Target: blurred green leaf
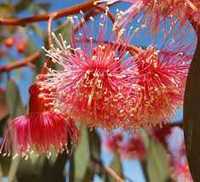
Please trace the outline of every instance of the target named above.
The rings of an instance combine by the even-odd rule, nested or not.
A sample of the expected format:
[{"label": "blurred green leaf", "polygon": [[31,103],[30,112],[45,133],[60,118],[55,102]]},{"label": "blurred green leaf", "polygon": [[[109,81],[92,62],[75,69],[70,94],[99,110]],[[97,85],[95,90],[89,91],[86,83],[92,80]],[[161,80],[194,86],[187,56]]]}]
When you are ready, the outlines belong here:
[{"label": "blurred green leaf", "polygon": [[38,157],[37,160],[34,161],[29,158],[28,160],[20,159],[19,160],[19,164],[17,168],[17,177],[18,181],[26,181],[24,180],[31,182],[42,182],[40,178],[41,178],[42,172],[43,167],[45,159],[44,157]]},{"label": "blurred green leaf", "polygon": [[0,3],[0,17],[9,17],[13,14],[11,13],[14,13],[15,7],[10,3]]},{"label": "blurred green leaf", "polygon": [[23,113],[24,113],[25,110],[23,104],[21,100],[20,94],[18,88],[16,84],[13,80],[9,80],[7,83],[7,85],[6,98],[9,110],[10,116],[12,118],[13,118]]},{"label": "blurred green leaf", "polygon": [[3,137],[4,131],[5,125],[6,127],[6,122],[8,121],[9,115],[6,116],[0,120],[0,137]]},{"label": "blurred green leaf", "polygon": [[156,141],[152,139],[150,139],[149,143],[149,147],[147,155],[147,169],[149,180],[151,182],[165,182],[169,179],[170,173],[169,169],[170,171],[169,159],[167,153],[165,149],[161,144]]},{"label": "blurred green leaf", "polygon": [[87,132],[89,133],[89,143],[91,158],[93,158],[91,159],[96,158],[94,159],[100,161],[101,159],[101,140],[99,135],[96,130],[91,131]]},{"label": "blurred green leaf", "polygon": [[34,2],[36,3],[31,3],[31,4],[28,9],[32,14],[40,14],[44,13],[48,11],[51,5],[51,4],[46,2],[42,3],[44,2],[38,3]]},{"label": "blurred green leaf", "polygon": [[89,166],[90,158],[89,142],[88,139],[88,132],[87,128],[82,126],[80,132],[81,133],[80,138],[80,142],[76,149],[75,153],[74,154],[74,159],[75,175],[75,179],[78,180],[82,180],[84,177],[86,173]]},{"label": "blurred green leaf", "polygon": [[15,4],[15,9],[18,14],[20,12],[27,9],[33,2],[32,0],[27,0],[29,1],[25,0],[20,0],[16,3],[18,4]]},{"label": "blurred green leaf", "polygon": [[8,112],[8,107],[6,101],[6,94],[4,90],[0,90],[0,120],[6,117],[7,114],[8,116],[9,110]]},{"label": "blurred green leaf", "polygon": [[61,34],[62,35],[64,40],[69,44],[71,39],[71,37],[73,26],[72,22],[70,17],[68,17],[66,21],[62,24],[59,26],[58,27],[55,31],[56,36],[57,35]]},{"label": "blurred green leaf", "polygon": [[[110,167],[121,177],[123,178],[124,177],[122,163],[120,157],[121,156],[117,153],[115,153],[112,160]],[[109,176],[109,180],[110,182],[114,182],[117,180],[113,178],[114,177]]]},{"label": "blurred green leaf", "polygon": [[11,162],[12,161],[11,157],[7,157],[0,155],[0,164],[3,177],[4,176],[8,176],[10,168]]},{"label": "blurred green leaf", "polygon": [[93,181],[94,174],[95,174],[93,169],[89,167],[88,167],[85,173],[84,178],[80,181],[82,182],[86,182]]}]

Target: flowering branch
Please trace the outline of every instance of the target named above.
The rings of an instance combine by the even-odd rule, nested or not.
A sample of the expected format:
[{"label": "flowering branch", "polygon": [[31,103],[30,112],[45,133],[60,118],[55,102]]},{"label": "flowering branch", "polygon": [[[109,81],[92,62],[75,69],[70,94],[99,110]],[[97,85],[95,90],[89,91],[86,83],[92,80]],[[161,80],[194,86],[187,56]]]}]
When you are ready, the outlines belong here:
[{"label": "flowering branch", "polygon": [[54,19],[57,19],[62,17],[79,13],[81,11],[85,12],[94,7],[95,7],[95,4],[93,0],[80,4],[76,5],[69,8],[65,8],[58,11],[53,12],[51,13],[41,14],[39,15],[22,18],[0,18],[0,25],[8,25],[13,26],[20,25],[22,26],[36,22],[44,21],[48,21],[50,18],[50,17],[54,16]]},{"label": "flowering branch", "polygon": [[36,62],[37,60],[40,56],[41,55],[39,51],[36,52],[28,57],[21,61],[17,61],[13,63],[8,64],[4,66],[0,67],[0,73],[12,71],[12,70],[27,66],[28,64]]}]

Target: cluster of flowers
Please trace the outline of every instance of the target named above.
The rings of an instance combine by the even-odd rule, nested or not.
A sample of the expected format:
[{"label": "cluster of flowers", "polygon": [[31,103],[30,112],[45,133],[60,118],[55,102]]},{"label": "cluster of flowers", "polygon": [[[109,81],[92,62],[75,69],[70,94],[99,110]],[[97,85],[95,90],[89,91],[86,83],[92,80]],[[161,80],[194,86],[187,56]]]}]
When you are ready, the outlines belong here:
[{"label": "cluster of flowers", "polygon": [[28,42],[26,41],[28,41],[26,35],[25,37],[24,33],[21,33],[20,31],[16,33],[13,36],[9,37],[8,36],[5,40],[4,38],[4,43],[5,47],[11,49],[9,48],[15,47],[18,53],[24,53],[27,47]]},{"label": "cluster of flowers", "polygon": [[142,160],[145,158],[146,154],[147,151],[142,138],[139,133],[135,133],[128,137],[125,136],[124,133],[119,133],[117,132],[105,138],[105,143],[104,141],[105,148],[109,150],[111,152],[119,154],[119,155],[125,159],[137,159]]},{"label": "cluster of flowers", "polygon": [[[174,128],[169,125],[164,126],[166,127],[158,128],[151,128],[148,130],[148,134],[155,140],[164,146],[167,152],[170,166],[171,174],[171,179],[176,180],[174,181],[180,182],[185,181],[192,182],[192,178],[190,172],[189,167],[187,163],[185,148],[182,129],[178,127],[174,127]],[[128,160],[135,160],[146,161],[148,156],[148,146],[145,146],[143,139],[140,132],[135,132],[134,134],[128,135],[125,133],[120,132],[116,132],[111,135],[105,137],[104,139],[104,143],[105,149],[109,150],[110,152],[118,154],[122,158]],[[175,134],[180,139],[176,139],[173,144],[170,142],[170,138],[174,137]]]},{"label": "cluster of flowers", "polygon": [[[14,148],[18,154],[26,154],[30,149],[41,153],[46,153],[53,149],[60,152],[66,149],[69,141],[76,142],[78,135],[78,131],[75,125],[75,121],[79,121],[84,123],[91,127],[101,127],[110,130],[115,128],[134,129],[140,127],[146,127],[158,125],[168,122],[175,112],[177,107],[182,104],[186,78],[191,57],[187,55],[182,47],[172,51],[167,49],[157,50],[155,46],[150,46],[144,49],[135,47],[130,44],[131,36],[125,32],[133,32],[127,30],[123,27],[118,28],[114,27],[108,38],[108,26],[106,12],[105,15],[101,15],[98,26],[93,17],[90,18],[91,22],[91,26],[87,25],[83,18],[79,21],[78,17],[73,17],[74,24],[81,22],[82,26],[81,30],[77,33],[73,32],[69,46],[60,34],[57,38],[54,34],[54,43],[49,50],[45,50],[47,55],[55,64],[59,65],[57,70],[48,68],[46,73],[39,74],[35,82],[30,89],[30,96],[29,113],[25,116],[20,116],[13,121],[9,128],[12,131]],[[151,1],[142,1],[136,0],[132,8],[135,11],[143,8],[144,11],[154,14],[159,10],[162,14],[171,15],[173,11],[171,10],[167,11],[167,6],[162,4],[160,8],[156,3],[151,6]],[[193,9],[189,0],[188,1],[189,7]]]}]

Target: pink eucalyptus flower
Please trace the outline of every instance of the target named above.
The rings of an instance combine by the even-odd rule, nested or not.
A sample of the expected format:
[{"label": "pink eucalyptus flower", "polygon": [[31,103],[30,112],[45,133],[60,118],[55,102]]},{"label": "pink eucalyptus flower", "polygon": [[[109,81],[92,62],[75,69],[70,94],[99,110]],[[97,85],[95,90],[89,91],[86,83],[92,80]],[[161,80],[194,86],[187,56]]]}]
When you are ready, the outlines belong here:
[{"label": "pink eucalyptus flower", "polygon": [[21,155],[25,155],[31,151],[35,151],[43,154],[47,154],[53,150],[57,152],[62,152],[67,149],[67,145],[71,142],[77,142],[78,132],[73,120],[67,116],[65,116],[60,113],[53,110],[50,97],[48,99],[44,96],[50,95],[51,91],[49,90],[42,90],[40,86],[36,83],[30,87],[30,92],[29,113],[26,115],[20,116],[14,119],[11,123],[9,127],[9,132],[10,130],[14,150],[17,154]]},{"label": "pink eucalyptus flower", "polygon": [[153,126],[155,125],[169,122],[175,112],[177,107],[181,106],[183,99],[184,92],[187,73],[189,68],[189,64],[191,60],[191,57],[186,55],[182,52],[163,51],[165,50],[157,51],[154,47],[149,47],[136,56],[134,63],[136,64],[137,70],[136,74],[138,74],[137,84],[140,85],[139,88],[137,100],[137,105],[132,107],[136,109],[134,111],[134,115],[138,115],[136,118],[139,120],[135,121],[133,119],[129,126],[134,125]]},{"label": "pink eucalyptus flower", "polygon": [[[51,86],[55,88],[57,94],[56,98],[58,107],[62,107],[64,111],[74,119],[86,123],[92,127],[102,127],[107,129],[111,129],[121,127],[129,127],[126,125],[127,115],[129,108],[125,107],[129,93],[134,84],[134,75],[131,73],[134,72],[134,66],[126,56],[127,50],[126,52],[127,43],[121,39],[120,39],[112,32],[109,39],[112,43],[106,43],[106,27],[105,17],[103,16],[98,28],[96,32],[91,32],[91,30],[86,24],[80,33],[73,35],[71,46],[66,46],[62,36],[59,41],[57,37],[55,40],[60,48],[54,48],[47,50],[47,54],[51,59],[62,67],[59,71],[49,70],[46,80],[41,83],[44,88]],[[134,93],[130,96],[134,99]]]}]

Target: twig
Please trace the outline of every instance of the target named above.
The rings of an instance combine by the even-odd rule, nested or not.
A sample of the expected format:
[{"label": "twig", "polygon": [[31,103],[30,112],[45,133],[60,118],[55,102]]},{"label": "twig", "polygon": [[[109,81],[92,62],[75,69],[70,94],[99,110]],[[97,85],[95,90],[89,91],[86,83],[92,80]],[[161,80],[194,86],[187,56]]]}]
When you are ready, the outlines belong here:
[{"label": "twig", "polygon": [[36,62],[37,60],[40,56],[41,55],[39,51],[36,52],[28,57],[21,61],[17,61],[13,63],[8,64],[4,66],[0,67],[0,73],[7,72],[9,72],[15,69],[17,69],[28,65],[28,64]]},{"label": "twig", "polygon": [[62,17],[79,13],[81,11],[85,12],[86,11],[90,10],[91,8],[95,7],[95,4],[93,0],[92,0],[84,3],[80,4],[67,8],[62,9],[51,13],[41,14],[39,15],[22,18],[0,18],[0,25],[6,25],[15,26],[19,25],[23,26],[36,22],[44,21],[48,21],[53,15],[55,20]]},{"label": "twig", "polygon": [[109,17],[113,24],[115,22],[115,18],[113,14],[111,12],[107,11],[106,12],[106,7],[101,6],[97,6],[96,5],[95,10],[93,10],[87,13],[84,17],[85,22],[83,23],[84,22],[80,22],[74,29],[74,32],[77,32],[84,24],[85,23],[91,19],[89,18],[92,17],[93,17],[97,15],[102,12],[107,13],[108,19]]},{"label": "twig", "polygon": [[120,177],[111,167],[105,166],[104,167],[105,171],[117,181],[115,182],[125,182],[125,180]]},{"label": "twig", "polygon": [[49,49],[52,44],[52,35],[51,37],[52,30],[51,32],[52,22],[53,20],[56,15],[57,14],[53,15],[49,18],[48,23],[48,28],[47,32],[48,36],[48,47]]},{"label": "twig", "polygon": [[101,161],[98,160],[93,158],[92,161],[95,165],[97,165],[104,171],[109,175],[114,178],[116,182],[125,182],[125,180],[120,176],[115,172],[117,171],[114,171],[111,167],[107,166],[104,166]]},{"label": "twig", "polygon": [[174,123],[170,123],[169,126],[172,127],[178,127],[183,128],[183,122],[176,122]]}]

